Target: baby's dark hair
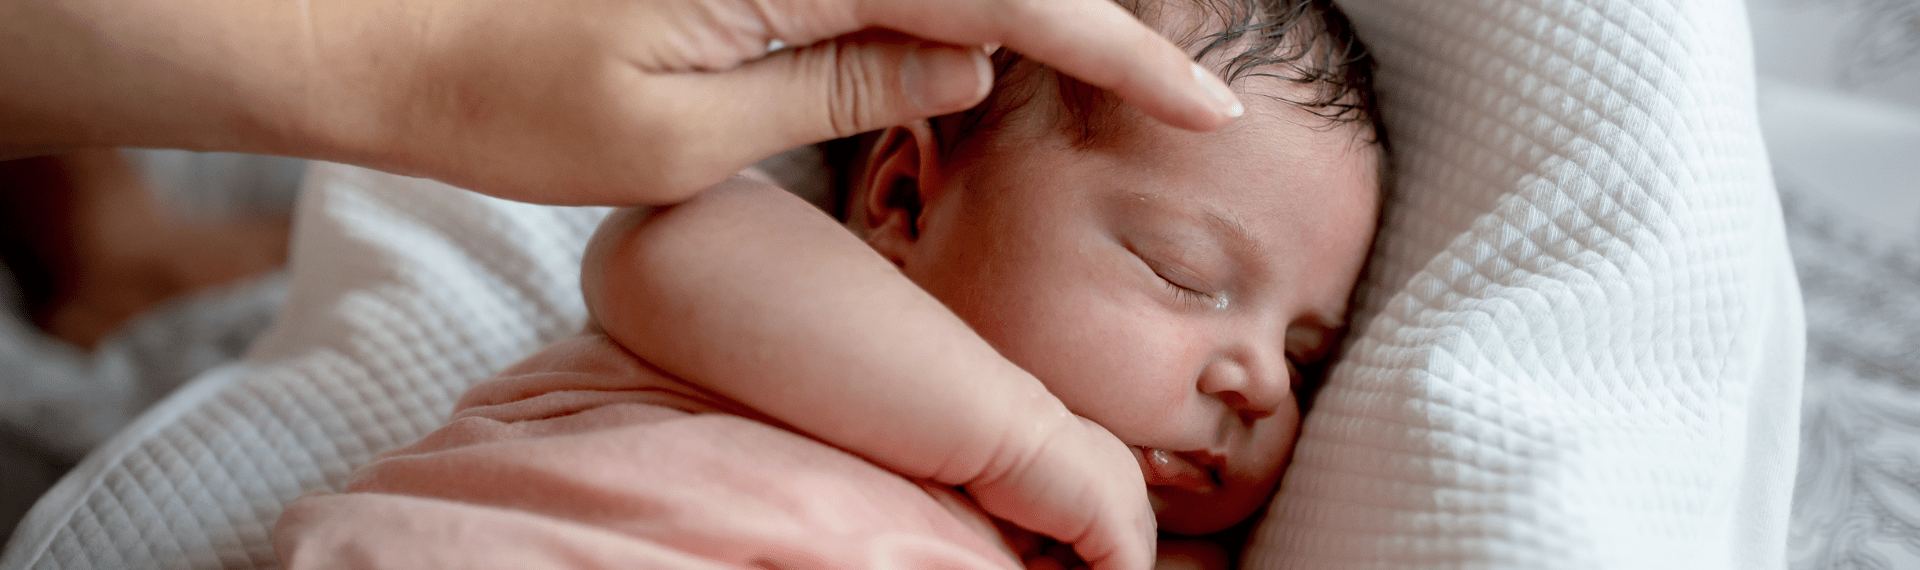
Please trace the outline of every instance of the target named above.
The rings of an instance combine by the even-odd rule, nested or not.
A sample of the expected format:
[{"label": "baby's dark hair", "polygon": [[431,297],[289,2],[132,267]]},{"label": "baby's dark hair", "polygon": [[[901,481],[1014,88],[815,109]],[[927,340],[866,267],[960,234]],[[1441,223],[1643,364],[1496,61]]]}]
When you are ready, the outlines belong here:
[{"label": "baby's dark hair", "polygon": [[[1328,0],[1114,0],[1151,26],[1162,23],[1168,9],[1193,9],[1192,20],[1199,24],[1190,30],[1164,30],[1175,43],[1193,52],[1197,61],[1225,59],[1218,72],[1230,83],[1249,77],[1268,77],[1310,87],[1310,96],[1297,99],[1275,97],[1327,120],[1329,125],[1358,124],[1373,143],[1385,144],[1373,87],[1373,59],[1344,14]],[[1103,124],[1119,107],[1113,95],[1010,51],[1001,49],[992,57],[996,86],[982,103],[970,109],[934,119],[931,124],[943,154],[951,154],[964,140],[990,131],[1010,113],[1035,102],[1050,80],[1062,112],[1056,113],[1061,129],[1079,145],[1089,144],[1103,132]]]},{"label": "baby's dark hair", "polygon": [[[1161,28],[1175,43],[1195,54],[1196,61],[1221,63],[1219,72],[1230,83],[1251,77],[1269,77],[1311,88],[1300,98],[1274,97],[1326,120],[1326,128],[1357,124],[1365,142],[1378,145],[1383,182],[1388,148],[1373,87],[1374,60],[1344,14],[1329,0],[1113,0],[1146,23]],[[1036,104],[1058,104],[1057,125],[1078,146],[1092,145],[1113,121],[1109,120],[1122,108],[1115,96],[1004,48],[992,56],[995,86],[983,102],[967,110],[935,118],[930,123],[941,154],[950,156],[966,142],[993,132],[1013,111]],[[821,144],[829,164],[853,168],[875,139],[874,132]],[[838,171],[828,210],[845,216],[850,181],[857,173]],[[1178,13],[1197,23],[1188,30],[1169,30],[1162,24],[1171,9],[1192,11]],[[1050,92],[1058,97],[1038,97]]]}]

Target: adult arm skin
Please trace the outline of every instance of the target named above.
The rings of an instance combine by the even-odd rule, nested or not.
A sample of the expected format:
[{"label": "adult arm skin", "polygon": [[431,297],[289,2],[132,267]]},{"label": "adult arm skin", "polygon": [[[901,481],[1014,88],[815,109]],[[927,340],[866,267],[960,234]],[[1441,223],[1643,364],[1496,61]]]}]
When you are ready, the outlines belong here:
[{"label": "adult arm skin", "polygon": [[603,333],[650,364],[899,473],[964,487],[988,513],[1069,544],[1096,569],[1146,569],[1153,558],[1154,523],[1139,465],[1125,445],[1096,424],[1074,415],[1035,378],[1004,358],[966,324],[853,235],[813,207],[773,186],[737,177],[676,206],[659,210],[622,210],[605,221],[587,250],[582,283],[589,309]]},{"label": "adult arm skin", "polygon": [[[84,146],[141,146],[248,152],[332,160],[436,179],[496,196],[540,203],[626,205],[675,203],[757,161],[787,148],[970,107],[986,95],[992,78],[980,45],[1004,45],[1120,95],[1161,120],[1188,129],[1216,129],[1237,114],[1238,102],[1213,73],[1196,73],[1185,53],[1106,0],[553,0],[0,0],[0,42],[10,47],[0,69],[0,154],[18,157]],[[765,54],[770,39],[802,48]]]}]

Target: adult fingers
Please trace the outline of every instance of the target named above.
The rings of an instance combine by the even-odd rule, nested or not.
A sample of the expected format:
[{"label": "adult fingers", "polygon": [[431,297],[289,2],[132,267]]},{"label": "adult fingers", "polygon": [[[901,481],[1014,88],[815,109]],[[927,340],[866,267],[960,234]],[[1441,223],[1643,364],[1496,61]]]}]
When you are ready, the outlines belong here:
[{"label": "adult fingers", "polygon": [[1111,90],[1152,116],[1174,126],[1194,130],[1209,130],[1220,127],[1245,110],[1221,78],[1194,64],[1186,53],[1109,0],[975,0],[928,3],[921,0],[865,0],[859,4],[861,20],[917,36],[962,45],[1000,44],[1090,84]]},{"label": "adult fingers", "polygon": [[976,48],[925,42],[894,32],[870,30],[775,54],[728,72],[685,77],[698,85],[689,93],[707,93],[745,103],[720,114],[716,135],[768,155],[798,145],[842,137],[913,120],[964,110],[983,99],[991,87],[991,66],[985,54]]},{"label": "adult fingers", "polygon": [[763,19],[765,33],[791,45],[804,45],[863,28],[878,27],[953,45],[1003,45],[1095,86],[1110,89],[1152,116],[1176,127],[1207,131],[1221,126],[1244,111],[1236,97],[1218,76],[1193,64],[1187,54],[1110,0],[846,0],[831,2],[816,0],[760,0],[740,3],[735,9]]}]

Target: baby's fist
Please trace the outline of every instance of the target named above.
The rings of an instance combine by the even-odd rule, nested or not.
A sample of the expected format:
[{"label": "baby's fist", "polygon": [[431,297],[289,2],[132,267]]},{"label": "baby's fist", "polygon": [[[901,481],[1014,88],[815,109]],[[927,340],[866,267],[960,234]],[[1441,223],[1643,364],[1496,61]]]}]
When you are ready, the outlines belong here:
[{"label": "baby's fist", "polygon": [[995,458],[990,469],[964,487],[988,513],[1067,544],[1095,570],[1148,570],[1155,559],[1155,525],[1143,475],[1127,446],[1099,425],[1075,415],[1043,434],[1038,444],[1022,451],[1008,450],[1014,457]]}]

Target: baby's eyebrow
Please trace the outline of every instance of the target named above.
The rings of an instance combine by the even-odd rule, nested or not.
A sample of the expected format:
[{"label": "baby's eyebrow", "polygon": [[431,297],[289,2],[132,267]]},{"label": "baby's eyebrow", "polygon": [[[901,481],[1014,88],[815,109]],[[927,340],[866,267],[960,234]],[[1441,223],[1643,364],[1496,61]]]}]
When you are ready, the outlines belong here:
[{"label": "baby's eyebrow", "polygon": [[1259,242],[1255,240],[1252,234],[1238,218],[1229,212],[1210,206],[1202,206],[1202,212],[1211,229],[1223,243],[1231,247],[1249,252],[1256,252],[1262,249]]},{"label": "baby's eyebrow", "polygon": [[1156,211],[1169,218],[1193,221],[1195,212],[1199,214],[1211,236],[1224,245],[1249,253],[1258,252],[1260,244],[1237,216],[1226,210],[1213,205],[1190,200],[1171,200],[1163,196],[1141,191],[1128,191],[1124,195],[1128,202]]}]

